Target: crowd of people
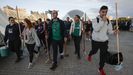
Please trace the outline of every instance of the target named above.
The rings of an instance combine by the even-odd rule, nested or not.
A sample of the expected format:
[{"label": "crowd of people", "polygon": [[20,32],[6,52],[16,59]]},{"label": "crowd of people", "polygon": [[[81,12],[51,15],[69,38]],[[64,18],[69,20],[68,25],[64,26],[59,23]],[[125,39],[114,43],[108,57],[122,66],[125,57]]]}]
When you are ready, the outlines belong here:
[{"label": "crowd of people", "polygon": [[[120,20],[118,22],[119,28],[120,30],[125,31],[130,31],[130,30],[132,27],[132,21],[130,20],[125,21],[123,20],[124,21]],[[115,19],[113,22],[112,20],[112,24],[114,28],[116,24],[116,23]]]},{"label": "crowd of people", "polygon": [[[113,28],[111,22],[106,16],[108,11],[108,7],[106,6],[102,6],[99,11],[99,14],[95,19],[91,21],[89,20],[85,22],[86,21],[81,20],[81,18],[79,15],[75,14],[74,20],[72,21],[71,22],[69,17],[64,21],[59,18],[58,17],[58,12],[55,10],[52,11],[52,18],[51,20],[49,19],[42,21],[42,19],[40,18],[36,21],[35,22],[31,22],[29,19],[25,18],[23,22],[19,23],[19,24],[14,21],[16,20],[12,17],[9,17],[9,25],[6,26],[5,32],[4,41],[0,41],[1,42],[5,43],[5,45],[8,45],[9,50],[10,50],[16,53],[16,63],[21,61],[22,59],[23,53],[21,49],[22,39],[23,39],[27,49],[29,53],[29,63],[28,68],[32,68],[34,56],[38,57],[40,52],[40,49],[44,49],[44,50],[48,55],[48,59],[53,61],[52,65],[50,68],[51,70],[55,70],[58,66],[58,54],[60,57],[60,59],[63,59],[65,55],[66,57],[69,56],[69,52],[66,48],[66,43],[72,40],[73,38],[74,42],[75,50],[75,54],[77,55],[77,59],[81,60],[80,50],[81,50],[80,46],[81,40],[83,35],[86,35],[86,40],[91,40],[92,48],[86,59],[90,62],[92,61],[92,56],[97,53],[98,50],[100,50],[100,56],[99,69],[100,75],[106,75],[106,74],[103,68],[106,62],[106,58],[108,50],[108,45],[109,39],[108,34],[118,34],[119,31],[117,30],[113,30]],[[53,54],[51,58],[51,49]],[[37,50],[35,50],[35,45],[37,48]],[[50,48],[52,45],[52,49]],[[59,51],[59,55],[58,53]]]}]

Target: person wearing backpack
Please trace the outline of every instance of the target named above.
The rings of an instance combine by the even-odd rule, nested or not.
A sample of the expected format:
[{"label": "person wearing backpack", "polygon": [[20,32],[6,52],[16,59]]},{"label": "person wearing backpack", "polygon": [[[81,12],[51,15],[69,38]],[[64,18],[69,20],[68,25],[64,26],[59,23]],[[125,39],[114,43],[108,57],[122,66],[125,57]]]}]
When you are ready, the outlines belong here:
[{"label": "person wearing backpack", "polygon": [[92,23],[92,43],[91,41],[92,45],[92,49],[89,54],[87,58],[90,63],[92,60],[92,55],[96,54],[99,49],[100,49],[100,56],[99,69],[100,75],[106,75],[106,74],[103,68],[105,64],[106,60],[107,53],[108,51],[107,52],[108,48],[108,44],[109,40],[108,42],[109,39],[108,34],[113,34],[113,33],[117,34],[118,32],[118,30],[113,31],[111,22],[109,20],[106,16],[108,11],[108,7],[106,6],[102,6],[100,9],[99,13],[100,15],[93,20]]}]

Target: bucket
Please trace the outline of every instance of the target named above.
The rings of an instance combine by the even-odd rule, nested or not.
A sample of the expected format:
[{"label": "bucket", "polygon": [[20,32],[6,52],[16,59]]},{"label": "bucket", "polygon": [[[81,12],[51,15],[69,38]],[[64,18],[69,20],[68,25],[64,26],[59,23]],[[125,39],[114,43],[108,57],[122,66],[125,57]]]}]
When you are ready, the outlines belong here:
[{"label": "bucket", "polygon": [[1,57],[5,57],[9,55],[9,51],[6,46],[2,46],[4,47],[0,47],[0,55]]}]

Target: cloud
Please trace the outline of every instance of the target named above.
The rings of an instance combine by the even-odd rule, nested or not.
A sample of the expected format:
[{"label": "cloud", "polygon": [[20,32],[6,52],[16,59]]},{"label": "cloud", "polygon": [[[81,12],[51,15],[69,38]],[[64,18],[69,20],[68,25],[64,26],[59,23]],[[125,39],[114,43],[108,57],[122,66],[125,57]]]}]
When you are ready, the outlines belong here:
[{"label": "cloud", "polygon": [[[133,6],[133,0],[118,0],[118,15],[121,17],[132,16],[133,18],[133,11],[132,8],[133,10],[132,4]],[[113,15],[114,16],[115,16],[115,0],[113,1],[114,0],[109,0],[111,1],[106,2],[107,6],[108,4],[111,9],[110,10],[111,12],[109,13]],[[101,1],[102,1],[103,0],[101,0]]]},{"label": "cloud", "polygon": [[[108,14],[112,16],[115,16],[115,0],[10,0],[12,1],[8,0],[1,0],[0,5],[1,6],[10,5],[14,7],[16,6],[15,4],[19,5],[18,6],[18,7],[25,8],[29,11],[32,10],[37,11],[44,12],[49,9],[55,9],[59,10],[59,14],[60,12],[59,16],[62,17],[66,15],[69,11],[76,9],[82,10],[82,11],[87,13],[89,17],[90,15],[91,17],[94,16],[94,17],[97,16],[99,9],[102,5],[107,5],[109,8],[109,12]],[[118,1],[119,11],[118,9],[119,13],[119,16],[133,16],[133,9],[132,11],[133,7],[132,6],[133,0],[118,0],[119,2]]]}]

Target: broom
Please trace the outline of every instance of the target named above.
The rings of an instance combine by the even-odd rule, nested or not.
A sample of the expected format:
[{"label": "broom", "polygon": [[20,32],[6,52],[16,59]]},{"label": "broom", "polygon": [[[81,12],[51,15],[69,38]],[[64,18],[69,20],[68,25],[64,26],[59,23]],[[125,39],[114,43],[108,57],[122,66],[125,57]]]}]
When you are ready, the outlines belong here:
[{"label": "broom", "polygon": [[[119,34],[117,32],[116,38],[117,42],[116,40],[117,44],[117,48],[118,56],[118,65],[115,66],[115,70],[118,71],[122,69],[122,62],[120,65],[120,53],[119,55],[120,51],[120,43]],[[115,6],[116,8],[116,29],[119,30],[118,19],[118,0],[116,0]]]}]

